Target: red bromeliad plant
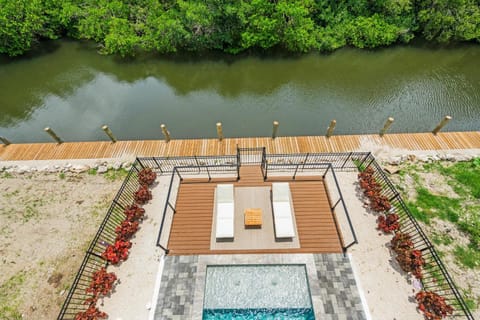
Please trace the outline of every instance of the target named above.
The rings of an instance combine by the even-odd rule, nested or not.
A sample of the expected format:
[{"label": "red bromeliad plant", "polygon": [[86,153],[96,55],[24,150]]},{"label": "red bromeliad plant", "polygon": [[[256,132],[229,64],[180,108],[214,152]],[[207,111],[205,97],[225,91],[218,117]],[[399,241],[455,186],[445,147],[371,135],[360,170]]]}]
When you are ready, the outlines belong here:
[{"label": "red bromeliad plant", "polygon": [[102,255],[103,258],[109,262],[114,265],[119,263],[120,261],[124,261],[128,259],[129,250],[127,250],[131,247],[131,243],[132,242],[128,241],[117,240],[114,245],[108,245],[105,251]]},{"label": "red bromeliad plant", "polygon": [[104,296],[108,295],[113,288],[114,283],[117,279],[116,273],[107,273],[105,267],[102,267],[101,269],[92,274],[92,280],[90,286],[86,290],[87,293],[92,293],[95,298],[97,298],[101,295]]},{"label": "red bromeliad plant", "polygon": [[398,215],[393,213],[388,213],[390,214],[383,215],[377,218],[378,227],[376,227],[386,233],[389,233],[393,231],[398,230],[400,226],[399,223],[398,219],[399,219]]},{"label": "red bromeliad plant", "polygon": [[374,171],[370,166],[363,172],[359,173],[359,183],[362,189],[364,189],[364,194],[369,198],[370,202],[370,206],[374,211],[379,212],[383,212],[391,210],[391,205],[387,197],[381,195],[382,188],[373,175]]},{"label": "red bromeliad plant", "polygon": [[405,272],[411,272],[418,279],[422,279],[423,275],[422,274],[422,269],[425,262],[422,256],[422,252],[419,250],[402,250],[397,255],[396,259],[401,267]]},{"label": "red bromeliad plant", "polygon": [[445,302],[445,298],[433,292],[429,291],[420,291],[415,297],[418,303],[419,310],[423,312],[426,319],[431,320],[440,320],[445,317],[453,313],[453,308]]},{"label": "red bromeliad plant", "polygon": [[146,168],[142,170],[141,170],[138,175],[139,182],[141,185],[145,185],[149,186],[152,185],[155,180],[157,176],[155,172],[153,172],[151,168]]},{"label": "red bromeliad plant", "polygon": [[391,246],[392,250],[398,254],[402,251],[408,250],[412,250],[414,246],[414,245],[409,234],[404,233],[400,232],[397,232],[391,241]]},{"label": "red bromeliad plant", "polygon": [[370,206],[374,211],[379,212],[385,212],[390,210],[391,209],[391,205],[387,197],[379,194],[378,194],[373,197],[370,198]]},{"label": "red bromeliad plant", "polygon": [[106,313],[102,312],[93,304],[92,303],[86,311],[77,313],[74,319],[77,320],[90,320],[107,319],[108,315]]},{"label": "red bromeliad plant", "polygon": [[126,216],[126,220],[131,221],[137,221],[142,219],[144,215],[145,211],[144,209],[140,207],[136,204],[134,204],[125,208],[124,213]]},{"label": "red bromeliad plant", "polygon": [[138,189],[134,194],[134,198],[136,203],[141,205],[146,203],[150,200],[152,199],[152,195],[148,188],[149,187],[145,185],[141,185]]},{"label": "red bromeliad plant", "polygon": [[136,221],[133,222],[128,220],[124,220],[121,224],[120,226],[116,227],[115,232],[117,235],[116,240],[127,241],[132,238],[132,237],[138,229],[139,223]]}]

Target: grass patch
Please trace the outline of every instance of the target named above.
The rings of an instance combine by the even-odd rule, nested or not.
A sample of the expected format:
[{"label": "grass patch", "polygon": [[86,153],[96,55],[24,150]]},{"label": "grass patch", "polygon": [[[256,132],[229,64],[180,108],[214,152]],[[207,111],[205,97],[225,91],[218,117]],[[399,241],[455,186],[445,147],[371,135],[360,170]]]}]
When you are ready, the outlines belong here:
[{"label": "grass patch", "polygon": [[109,169],[104,175],[105,179],[109,180],[110,181],[122,180],[128,175],[128,171],[122,168],[121,168],[117,170],[113,169]]},{"label": "grass patch", "polygon": [[63,178],[64,180],[66,176],[65,173],[63,173],[63,172],[59,174],[59,178],[63,180]]},{"label": "grass patch", "polygon": [[435,217],[455,223],[459,222],[459,214],[461,210],[461,204],[460,199],[456,199],[432,194],[425,187],[416,187],[417,195],[416,203],[409,203],[413,213],[416,218],[429,224],[430,219]]},{"label": "grass patch", "polygon": [[97,169],[95,168],[91,168],[86,172],[90,175],[96,175],[97,173]]},{"label": "grass patch", "polygon": [[8,179],[13,178],[13,175],[11,173],[7,172],[3,172],[1,176],[3,178]]},{"label": "grass patch", "polygon": [[460,194],[468,193],[472,195],[475,199],[480,199],[480,157],[468,162],[458,162],[451,166],[445,167],[440,166],[439,170],[442,174],[450,176],[454,178],[455,182],[467,189],[469,191],[463,191],[457,187]]},{"label": "grass patch", "polygon": [[4,283],[0,285],[0,320],[13,320],[22,319],[22,315],[18,310],[19,305],[18,298],[21,286],[24,282],[26,273],[22,271],[13,276]]},{"label": "grass patch", "polygon": [[453,238],[447,234],[441,234],[443,235],[435,234],[432,237],[432,241],[437,245],[444,245],[448,246],[449,245],[453,242]]},{"label": "grass patch", "polygon": [[453,252],[457,262],[458,262],[467,267],[472,269],[480,267],[480,251],[474,248],[470,247],[456,246],[454,252]]}]

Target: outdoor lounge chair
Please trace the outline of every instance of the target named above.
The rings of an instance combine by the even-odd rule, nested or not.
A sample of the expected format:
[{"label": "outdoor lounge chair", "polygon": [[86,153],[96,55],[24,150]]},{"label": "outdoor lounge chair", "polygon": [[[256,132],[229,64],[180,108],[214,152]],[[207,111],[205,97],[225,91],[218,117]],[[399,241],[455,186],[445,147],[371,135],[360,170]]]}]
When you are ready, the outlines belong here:
[{"label": "outdoor lounge chair", "polygon": [[216,210],[216,238],[234,238],[234,193],[233,184],[219,184],[216,188],[215,202]]},{"label": "outdoor lounge chair", "polygon": [[276,238],[292,238],[295,236],[295,232],[292,218],[291,201],[289,184],[285,182],[280,183],[272,183],[272,207],[273,211],[275,232]]}]

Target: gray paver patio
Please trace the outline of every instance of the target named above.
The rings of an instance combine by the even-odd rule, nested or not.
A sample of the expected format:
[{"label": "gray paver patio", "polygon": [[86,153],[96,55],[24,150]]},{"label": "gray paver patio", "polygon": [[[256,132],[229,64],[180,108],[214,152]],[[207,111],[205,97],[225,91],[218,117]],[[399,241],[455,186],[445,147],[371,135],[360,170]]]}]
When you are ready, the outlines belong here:
[{"label": "gray paver patio", "polygon": [[155,315],[155,319],[201,319],[203,307],[203,295],[205,283],[206,265],[231,264],[305,264],[308,278],[314,311],[317,319],[366,319],[351,266],[348,257],[341,254],[273,254],[271,255],[215,255],[193,256],[166,256],[165,262]]}]

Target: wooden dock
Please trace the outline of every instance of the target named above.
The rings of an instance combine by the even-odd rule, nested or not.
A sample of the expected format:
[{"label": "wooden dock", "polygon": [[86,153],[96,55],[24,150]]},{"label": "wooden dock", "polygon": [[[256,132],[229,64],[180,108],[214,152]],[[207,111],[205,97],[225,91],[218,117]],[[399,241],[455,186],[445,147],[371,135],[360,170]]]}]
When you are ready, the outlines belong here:
[{"label": "wooden dock", "polygon": [[162,140],[120,141],[113,143],[108,141],[88,142],[42,143],[16,144],[0,146],[0,160],[4,161],[15,160],[83,159],[108,158],[128,158],[146,156],[173,156],[228,155],[235,154],[237,146],[245,148],[266,147],[266,152],[279,154],[288,153],[369,151],[375,145],[398,149],[417,150],[480,149],[480,131],[472,131],[468,132],[446,132],[435,135],[431,133],[386,134],[383,138],[376,134],[366,135],[341,135],[328,138],[321,136],[278,137],[274,139],[267,137],[243,138],[227,138],[220,141],[216,139],[195,139],[173,140],[167,143]]}]

